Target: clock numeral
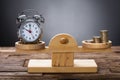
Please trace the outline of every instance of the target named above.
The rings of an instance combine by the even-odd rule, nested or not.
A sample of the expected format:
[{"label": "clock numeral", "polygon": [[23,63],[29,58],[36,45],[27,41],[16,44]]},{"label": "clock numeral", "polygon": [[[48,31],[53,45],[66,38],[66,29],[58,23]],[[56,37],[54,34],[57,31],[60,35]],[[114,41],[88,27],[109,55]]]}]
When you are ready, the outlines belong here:
[{"label": "clock numeral", "polygon": [[29,24],[29,27],[31,27],[31,24]]},{"label": "clock numeral", "polygon": [[38,31],[35,32],[38,33]]},{"label": "clock numeral", "polygon": [[25,36],[25,34],[22,35]]},{"label": "clock numeral", "polygon": [[37,36],[37,34],[34,35]]},{"label": "clock numeral", "polygon": [[28,38],[31,40],[31,37]]},{"label": "clock numeral", "polygon": [[24,31],[21,32],[24,33]]},{"label": "clock numeral", "polygon": [[34,28],[37,29],[37,27]]}]

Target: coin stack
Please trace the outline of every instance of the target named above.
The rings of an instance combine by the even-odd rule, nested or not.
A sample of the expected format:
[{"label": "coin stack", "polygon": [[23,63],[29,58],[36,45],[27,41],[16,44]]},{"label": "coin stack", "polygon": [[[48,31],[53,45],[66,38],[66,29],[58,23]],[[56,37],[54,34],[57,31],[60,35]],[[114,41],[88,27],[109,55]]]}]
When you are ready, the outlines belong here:
[{"label": "coin stack", "polygon": [[99,36],[93,36],[93,42],[96,43],[101,43],[101,37]]},{"label": "coin stack", "polygon": [[108,30],[100,30],[100,36],[93,36],[93,42],[96,43],[107,43],[108,41]]},{"label": "coin stack", "polygon": [[108,41],[108,30],[100,30],[101,38],[102,43],[107,43]]}]

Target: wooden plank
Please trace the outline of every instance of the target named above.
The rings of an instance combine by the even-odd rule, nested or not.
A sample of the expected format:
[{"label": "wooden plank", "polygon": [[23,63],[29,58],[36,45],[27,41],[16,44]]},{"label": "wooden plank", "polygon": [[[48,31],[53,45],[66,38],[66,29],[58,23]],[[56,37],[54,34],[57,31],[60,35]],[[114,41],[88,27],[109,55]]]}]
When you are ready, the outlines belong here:
[{"label": "wooden plank", "polygon": [[44,75],[40,74],[30,74],[27,72],[21,72],[17,71],[19,72],[15,71],[17,72],[0,72],[0,76],[6,76],[11,77],[9,76],[14,77],[32,77],[39,76],[39,77]]},{"label": "wooden plank", "polygon": [[26,72],[27,70],[27,68],[26,67],[18,66],[13,66],[15,65],[10,66],[2,65],[4,66],[0,66],[1,70],[0,68],[0,72],[12,72],[10,71],[15,72],[19,71],[22,72]]},{"label": "wooden plank", "polygon": [[43,59],[45,60],[42,60],[38,59],[40,60],[36,59],[32,59],[29,61],[28,68],[28,72],[31,73],[93,73],[97,72],[97,65],[93,59],[92,60],[90,59],[86,59],[82,60],[78,59],[74,60],[74,66],[70,67],[52,67],[52,61],[51,60],[47,60]]},{"label": "wooden plank", "polygon": [[[0,49],[0,52],[3,53],[10,53],[10,52],[14,53],[18,53],[25,54],[23,53],[27,54],[29,54],[33,53],[31,54],[36,53],[44,53],[57,52],[61,52],[61,49],[56,49],[58,50],[54,49],[49,50],[48,46],[46,46],[45,49],[35,50],[27,50],[17,49],[12,47],[11,49],[7,49],[6,47]],[[103,53],[104,52],[111,52],[114,50],[110,48],[106,49],[90,49],[82,48],[82,46],[78,46],[78,47],[74,49],[75,48],[71,48],[70,50],[67,49],[63,51],[66,52],[71,52],[69,51],[74,52],[78,52],[81,53],[79,52],[84,53],[82,52],[86,53],[97,52]],[[118,50],[119,50],[119,49],[118,48]]]},{"label": "wooden plank", "polygon": [[[27,63],[24,63],[30,59],[51,59],[51,53],[45,52],[47,53],[40,52],[40,54],[37,54],[39,53],[35,51],[31,52],[34,54],[30,54],[29,51],[21,52],[22,54],[15,52],[11,50],[15,50],[15,47],[0,47],[0,62],[0,66],[5,68],[4,69],[3,71],[1,67],[0,69],[0,80],[28,80],[26,79],[33,80],[50,80],[67,79],[73,79],[89,80],[87,79],[96,80],[100,80],[98,79],[105,80],[119,80],[120,78],[119,66],[120,62],[120,46],[113,46],[112,48],[112,52],[96,52],[92,53],[94,52],[75,53],[74,58],[77,59],[94,59],[95,61],[98,65],[98,72],[93,74],[86,74],[88,73],[82,74],[84,73],[78,74],[47,74],[49,73],[44,74],[38,73],[40,74],[31,74],[27,73],[27,69],[26,66],[24,67],[23,65],[27,65]],[[19,69],[19,68],[12,70],[9,69],[16,67],[15,66],[23,67]],[[6,53],[5,50],[8,50]],[[4,50],[4,52],[1,51],[2,50]],[[3,67],[5,66],[9,66],[7,67]],[[9,67],[10,65],[12,67]],[[10,50],[11,52],[8,51]]]}]

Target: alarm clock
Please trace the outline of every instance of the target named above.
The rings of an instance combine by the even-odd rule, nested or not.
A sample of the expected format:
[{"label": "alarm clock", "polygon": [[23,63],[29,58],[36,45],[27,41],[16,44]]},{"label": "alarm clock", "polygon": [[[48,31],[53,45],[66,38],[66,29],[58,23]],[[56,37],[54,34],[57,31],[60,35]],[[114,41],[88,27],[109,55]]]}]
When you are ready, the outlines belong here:
[{"label": "alarm clock", "polygon": [[42,28],[42,24],[43,24],[45,20],[44,19],[42,16],[43,15],[40,15],[37,11],[30,9],[26,10],[25,10],[19,14],[18,18],[17,16],[18,31],[17,34],[18,32],[18,38],[19,38],[21,43],[23,43],[27,44],[28,42],[28,44],[35,43],[39,43],[40,40],[42,36],[43,32]]}]

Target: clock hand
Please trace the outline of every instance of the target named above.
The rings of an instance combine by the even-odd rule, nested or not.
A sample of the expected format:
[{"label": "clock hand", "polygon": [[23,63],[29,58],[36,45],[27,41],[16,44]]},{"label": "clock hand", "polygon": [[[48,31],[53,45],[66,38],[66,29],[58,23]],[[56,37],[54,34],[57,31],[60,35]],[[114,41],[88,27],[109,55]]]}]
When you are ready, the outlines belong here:
[{"label": "clock hand", "polygon": [[31,31],[31,27],[30,25],[30,29]]},{"label": "clock hand", "polygon": [[29,33],[33,36],[31,37],[34,38],[34,37],[32,33]]},{"label": "clock hand", "polygon": [[31,30],[31,26],[29,26],[29,30]]},{"label": "clock hand", "polygon": [[32,33],[32,31],[25,28],[24,29],[30,33]]},{"label": "clock hand", "polygon": [[29,30],[25,28],[24,29],[29,32]]},{"label": "clock hand", "polygon": [[[33,39],[34,37],[32,33],[31,28],[31,27],[29,27],[29,30],[27,30],[31,35]],[[25,30],[26,30],[26,29],[25,28]]]}]

